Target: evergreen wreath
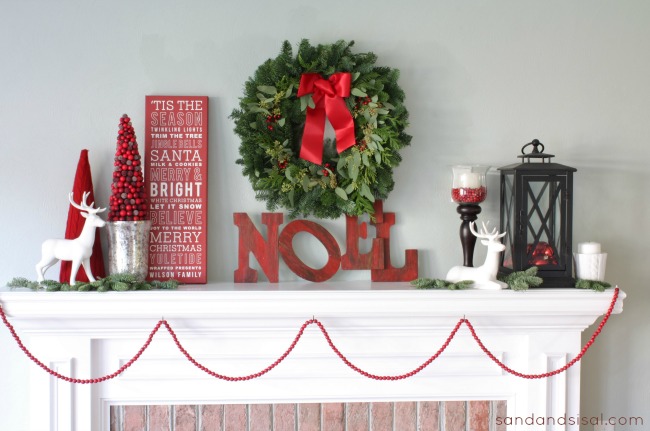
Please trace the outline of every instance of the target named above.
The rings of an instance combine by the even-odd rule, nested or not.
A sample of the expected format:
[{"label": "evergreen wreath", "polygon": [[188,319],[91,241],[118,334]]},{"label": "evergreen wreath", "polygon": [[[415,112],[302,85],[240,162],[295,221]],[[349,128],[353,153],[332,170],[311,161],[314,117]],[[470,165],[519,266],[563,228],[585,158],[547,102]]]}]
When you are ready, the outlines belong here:
[{"label": "evergreen wreath", "polygon": [[[397,83],[399,70],[376,66],[377,55],[370,53],[352,53],[353,42],[339,41],[333,44],[313,46],[306,40],[301,40],[295,58],[290,43],[285,41],[278,56],[263,63],[245,84],[244,96],[240,99],[239,108],[232,111],[236,133],[241,138],[240,157],[236,163],[243,165],[243,174],[248,177],[258,200],[266,201],[267,208],[272,211],[281,208],[288,209],[290,218],[313,215],[320,218],[337,218],[344,214],[355,216],[374,213],[373,203],[377,199],[385,199],[394,186],[393,169],[401,160],[398,150],[410,144],[411,137],[403,132],[408,124],[408,113],[403,104],[404,93]],[[325,138],[322,165],[298,157],[309,111],[317,107],[312,93],[300,96],[303,74],[317,74],[325,80],[331,81],[341,72],[349,73],[350,88],[347,96],[341,98],[353,120],[353,135],[350,127],[350,147],[339,153],[335,150],[340,143],[330,138]]]}]

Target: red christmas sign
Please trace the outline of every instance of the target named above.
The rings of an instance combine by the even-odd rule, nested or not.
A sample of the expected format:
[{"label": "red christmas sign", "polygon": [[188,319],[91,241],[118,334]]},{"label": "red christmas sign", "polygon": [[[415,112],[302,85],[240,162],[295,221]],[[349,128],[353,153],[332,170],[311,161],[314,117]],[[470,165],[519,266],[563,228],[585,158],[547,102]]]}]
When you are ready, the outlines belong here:
[{"label": "red christmas sign", "polygon": [[175,279],[183,283],[207,283],[207,250],[208,142],[208,96],[146,96],[145,135],[145,173],[149,186],[150,218],[152,222],[149,256],[149,279]]}]

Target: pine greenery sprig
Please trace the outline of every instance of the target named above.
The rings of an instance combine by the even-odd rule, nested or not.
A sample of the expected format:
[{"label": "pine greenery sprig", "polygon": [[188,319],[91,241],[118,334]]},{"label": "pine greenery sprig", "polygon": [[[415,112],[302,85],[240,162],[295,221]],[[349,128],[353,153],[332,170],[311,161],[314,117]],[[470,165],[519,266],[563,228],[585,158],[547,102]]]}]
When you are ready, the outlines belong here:
[{"label": "pine greenery sprig", "polygon": [[129,291],[140,290],[163,289],[176,289],[180,283],[176,280],[171,279],[164,281],[140,281],[132,274],[113,274],[104,278],[96,280],[95,282],[78,282],[72,286],[67,283],[63,283],[53,280],[45,280],[41,282],[31,281],[25,278],[19,277],[13,279],[6,285],[12,289],[19,288],[28,288],[32,290],[59,291],[78,291],[82,292],[89,291],[105,292],[110,291]]},{"label": "pine greenery sprig", "polygon": [[166,281],[162,281],[154,280],[150,282],[152,288],[157,289],[169,290],[173,290],[177,288],[179,283],[177,280],[173,280],[171,279]]},{"label": "pine greenery sprig", "polygon": [[[291,44],[285,40],[278,56],[263,63],[246,82],[238,109],[233,110],[231,117],[235,123],[234,131],[241,139],[240,158],[235,162],[243,166],[242,174],[248,178],[258,200],[265,201],[268,210],[287,209],[289,218],[313,216],[321,218],[337,218],[344,214],[353,215],[374,214],[374,200],[385,199],[394,187],[393,170],[401,161],[399,150],[410,144],[411,137],[403,132],[408,125],[408,113],[403,104],[405,92],[398,86],[399,70],[374,65],[378,57],[372,53],[354,53],[351,49],[354,43],[341,40],[333,44],[312,46],[307,39],[300,41],[295,57]],[[301,140],[308,106],[315,106],[311,95],[296,97],[302,73],[318,73],[325,79],[337,72],[348,72],[352,75],[351,95],[344,100],[354,120],[356,144],[337,155],[334,140],[325,139],[323,165],[319,166],[299,158]]]},{"label": "pine greenery sprig", "polygon": [[576,288],[586,289],[590,289],[595,291],[602,292],[611,287],[611,284],[603,281],[594,280],[578,279],[575,284]]},{"label": "pine greenery sprig", "polygon": [[[7,285],[11,288],[27,288],[33,290],[38,290],[42,287],[38,282],[32,281],[22,277],[16,277],[11,280]],[[46,280],[43,282],[44,286],[46,282],[53,281],[51,280]]]},{"label": "pine greenery sprig", "polygon": [[526,290],[530,287],[537,287],[543,283],[543,279],[537,276],[538,266],[533,266],[523,271],[519,271],[511,273],[504,277],[498,277],[500,281],[504,282],[513,290],[519,291],[522,290]]},{"label": "pine greenery sprig", "polygon": [[410,283],[418,289],[440,289],[457,290],[461,290],[468,289],[474,282],[471,280],[465,280],[457,282],[450,282],[445,280],[439,279],[418,278]]}]

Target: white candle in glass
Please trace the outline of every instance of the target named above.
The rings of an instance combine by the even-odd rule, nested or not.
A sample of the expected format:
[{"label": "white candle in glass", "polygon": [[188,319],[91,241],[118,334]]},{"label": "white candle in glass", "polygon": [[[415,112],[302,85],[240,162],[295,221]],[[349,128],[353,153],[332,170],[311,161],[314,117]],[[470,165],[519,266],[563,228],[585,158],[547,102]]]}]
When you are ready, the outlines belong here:
[{"label": "white candle in glass", "polygon": [[474,189],[479,188],[481,184],[480,181],[480,173],[475,173],[469,172],[471,173],[464,173],[459,176],[459,187],[464,188],[469,188]]},{"label": "white candle in glass", "polygon": [[578,253],[574,253],[574,257],[576,269],[576,276],[580,279],[604,281],[605,275],[605,270],[607,257],[607,253],[602,253],[601,244],[593,242],[578,243]]},{"label": "white candle in glass", "polygon": [[578,253],[585,254],[596,254],[601,253],[601,246],[599,243],[593,242],[586,242],[582,243],[578,243]]}]

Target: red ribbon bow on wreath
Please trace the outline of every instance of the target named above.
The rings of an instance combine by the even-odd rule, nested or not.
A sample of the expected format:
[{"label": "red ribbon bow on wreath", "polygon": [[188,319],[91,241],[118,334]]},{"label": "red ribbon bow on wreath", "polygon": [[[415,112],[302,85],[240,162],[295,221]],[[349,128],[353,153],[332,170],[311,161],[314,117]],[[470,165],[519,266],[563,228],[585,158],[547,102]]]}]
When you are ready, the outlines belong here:
[{"label": "red ribbon bow on wreath", "polygon": [[310,161],[318,165],[322,164],[323,142],[326,116],[335,131],[337,152],[341,153],[355,144],[354,122],[343,98],[350,96],[351,74],[347,72],[340,72],[332,75],[326,80],[316,73],[308,73],[302,74],[297,96],[301,97],[311,93],[315,108],[308,107],[300,154],[300,158]]}]

